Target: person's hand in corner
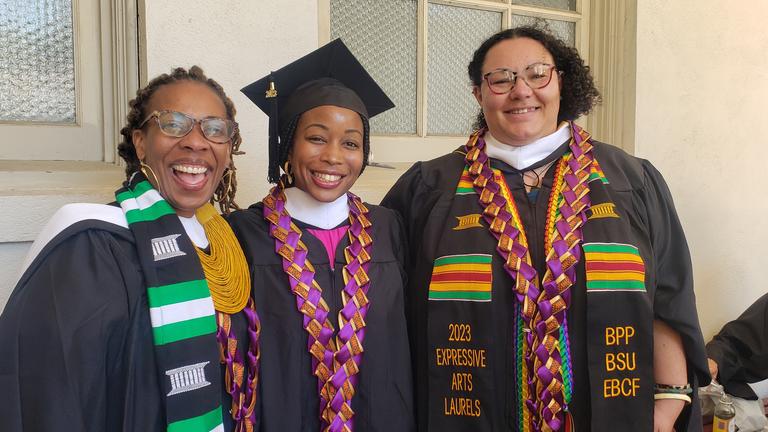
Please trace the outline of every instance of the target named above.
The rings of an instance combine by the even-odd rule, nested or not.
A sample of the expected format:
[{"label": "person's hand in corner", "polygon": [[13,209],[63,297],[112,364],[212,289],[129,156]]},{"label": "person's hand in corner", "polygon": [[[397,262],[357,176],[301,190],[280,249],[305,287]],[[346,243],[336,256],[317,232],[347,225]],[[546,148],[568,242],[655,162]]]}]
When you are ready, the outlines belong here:
[{"label": "person's hand in corner", "polygon": [[713,381],[716,380],[718,372],[718,366],[716,362],[712,359],[708,357],[708,365],[711,376]]}]

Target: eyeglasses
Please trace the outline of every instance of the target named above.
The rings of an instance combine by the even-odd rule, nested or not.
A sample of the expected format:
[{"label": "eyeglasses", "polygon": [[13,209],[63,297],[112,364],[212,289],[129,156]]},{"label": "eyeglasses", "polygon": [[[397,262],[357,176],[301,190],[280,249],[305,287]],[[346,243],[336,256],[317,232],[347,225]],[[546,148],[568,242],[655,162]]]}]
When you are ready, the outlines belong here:
[{"label": "eyeglasses", "polygon": [[556,69],[554,65],[543,63],[534,63],[525,68],[522,72],[515,72],[508,69],[497,69],[489,72],[483,75],[483,79],[485,79],[491,91],[496,94],[505,94],[511,91],[515,86],[518,77],[523,79],[530,88],[535,90],[545,87],[549,84]]},{"label": "eyeglasses", "polygon": [[155,118],[161,132],[168,136],[176,138],[181,138],[189,134],[198,122],[205,138],[215,143],[222,144],[229,142],[237,131],[238,124],[231,120],[214,117],[208,117],[201,119],[196,119],[184,113],[170,110],[153,111],[139,126],[141,129],[151,118]]}]

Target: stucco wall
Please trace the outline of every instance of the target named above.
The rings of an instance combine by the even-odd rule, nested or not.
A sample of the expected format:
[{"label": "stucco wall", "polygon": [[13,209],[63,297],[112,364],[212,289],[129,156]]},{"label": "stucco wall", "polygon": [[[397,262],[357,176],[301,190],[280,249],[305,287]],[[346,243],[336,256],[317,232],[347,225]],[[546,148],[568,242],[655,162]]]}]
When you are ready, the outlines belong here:
[{"label": "stucco wall", "polygon": [[233,0],[218,2],[203,0],[166,0],[161,2],[145,0],[147,77],[153,77],[178,65],[187,67],[194,64],[201,66],[208,76],[218,80],[238,108],[237,118],[243,138],[241,149],[247,154],[236,157],[235,163],[238,168],[238,204],[247,205],[263,197],[267,190],[266,176],[267,156],[267,117],[238,90],[244,86],[317,47],[318,35],[317,2],[313,0],[284,0],[277,2],[261,0]]},{"label": "stucco wall", "polygon": [[694,265],[698,307],[705,338],[709,338],[725,322],[736,317],[757,298],[768,290],[761,272],[767,267],[761,252],[768,243],[765,155],[765,108],[763,104],[768,94],[768,35],[765,31],[765,18],[768,14],[768,4],[762,0],[744,0],[737,4],[716,0],[694,1],[641,0],[637,6],[637,87],[636,154],[649,159],[661,170],[671,189],[688,238]]}]

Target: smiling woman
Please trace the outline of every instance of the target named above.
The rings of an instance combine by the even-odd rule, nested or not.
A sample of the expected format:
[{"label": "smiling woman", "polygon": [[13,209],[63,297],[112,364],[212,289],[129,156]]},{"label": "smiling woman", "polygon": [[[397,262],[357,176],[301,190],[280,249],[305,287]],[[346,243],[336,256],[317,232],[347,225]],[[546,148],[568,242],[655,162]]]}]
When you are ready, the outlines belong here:
[{"label": "smiling woman", "polygon": [[270,116],[270,181],[277,183],[268,196],[247,210],[232,213],[229,219],[251,266],[254,296],[263,327],[262,375],[260,412],[261,431],[321,431],[382,430],[410,431],[414,429],[410,359],[404,312],[402,230],[394,212],[364,202],[349,191],[364,169],[369,153],[369,118],[394,106],[339,39],[242,89],[245,94]]},{"label": "smiling woman", "polygon": [[288,160],[291,168],[295,186],[320,202],[333,202],[350,189],[362,171],[364,156],[363,148],[364,134],[363,122],[359,114],[350,109],[331,105],[323,105],[311,109],[302,114],[297,124],[292,147]]},{"label": "smiling woman", "polygon": [[29,262],[0,319],[0,345],[8,356],[0,365],[0,431],[39,431],[66,427],[83,431],[252,430],[256,421],[255,405],[257,390],[260,327],[252,298],[246,260],[230,228],[211,204],[216,201],[224,212],[237,207],[233,200],[236,187],[232,155],[237,153],[241,141],[234,118],[235,107],[216,81],[208,78],[198,66],[188,70],[177,68],[152,80],[132,101],[119,152],[127,164],[125,184],[115,192],[116,203],[108,204],[69,204],[56,213],[33,246]]},{"label": "smiling woman", "polygon": [[473,92],[482,110],[489,128],[494,131],[494,137],[511,146],[522,146],[534,140],[550,134],[556,130],[560,105],[560,96],[561,78],[554,65],[554,59],[542,44],[535,40],[527,38],[504,39],[489,50],[482,68],[485,85],[475,86]]},{"label": "smiling woman", "polygon": [[[696,387],[709,381],[693,293],[690,256],[665,180],[648,161],[640,160],[596,140],[574,122],[601,99],[588,69],[578,52],[540,27],[520,27],[501,31],[480,44],[467,68],[481,112],[476,129],[465,145],[440,158],[415,164],[391,189],[381,204],[398,211],[405,221],[410,248],[408,256],[409,329],[413,342],[417,423],[425,431],[503,430],[534,431],[700,431]],[[435,363],[434,352],[457,342],[446,330],[458,327],[471,332],[471,348],[482,351],[488,366],[468,368]]]},{"label": "smiling woman", "polygon": [[[181,81],[158,88],[145,110],[152,113],[142,123],[141,128],[132,130],[132,137],[138,158],[155,177],[150,179],[163,196],[181,216],[192,217],[195,211],[210,200],[224,173],[229,168],[231,147],[230,139],[235,130],[234,126],[226,128],[226,109],[218,95],[207,84],[191,81]],[[218,128],[211,124],[214,120],[222,125]],[[177,111],[168,111],[170,107]]]}]

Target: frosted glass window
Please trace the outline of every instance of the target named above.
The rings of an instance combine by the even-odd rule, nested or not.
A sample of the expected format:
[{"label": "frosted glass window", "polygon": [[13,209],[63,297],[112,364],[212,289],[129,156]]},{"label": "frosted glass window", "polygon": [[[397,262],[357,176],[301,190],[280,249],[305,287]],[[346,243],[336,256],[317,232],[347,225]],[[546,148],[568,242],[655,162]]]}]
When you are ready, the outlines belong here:
[{"label": "frosted glass window", "polygon": [[536,24],[541,21],[544,21],[551,32],[566,43],[569,47],[575,47],[575,23],[573,22],[549,19],[544,19],[530,16],[512,15],[512,27]]},{"label": "frosted glass window", "polygon": [[0,0],[0,121],[71,123],[76,121],[76,110],[72,4],[71,0]]},{"label": "frosted glass window", "polygon": [[417,113],[417,2],[413,0],[331,0],[331,39],[341,38],[377,82],[394,102],[396,107],[371,119],[371,128],[374,133],[415,134]]},{"label": "frosted glass window", "polygon": [[484,40],[502,29],[502,13],[435,4],[429,4],[428,15],[428,53],[427,132],[431,135],[468,135],[480,107],[472,94],[471,82],[467,74],[467,66],[474,52]]},{"label": "frosted glass window", "polygon": [[565,10],[576,11],[576,0],[513,0],[512,2],[513,4],[534,6]]}]

